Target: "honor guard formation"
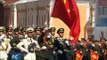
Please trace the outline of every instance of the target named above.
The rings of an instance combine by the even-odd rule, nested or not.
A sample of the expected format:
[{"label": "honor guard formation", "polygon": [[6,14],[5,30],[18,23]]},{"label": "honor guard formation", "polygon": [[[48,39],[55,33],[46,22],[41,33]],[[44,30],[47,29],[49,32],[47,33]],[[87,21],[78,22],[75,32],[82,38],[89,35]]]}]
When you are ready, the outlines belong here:
[{"label": "honor guard formation", "polygon": [[[55,27],[49,27],[51,28],[46,27],[42,28],[38,26],[36,28],[28,27],[19,27],[15,28],[9,27],[0,26],[0,60],[107,60],[107,40],[103,37],[103,33],[101,39],[99,40],[93,40],[93,38],[91,37],[87,39],[83,38],[80,40],[78,40],[77,44],[74,48],[74,46],[72,42],[71,39],[64,38],[64,30],[66,29],[62,28],[59,28],[57,31]],[[57,34],[58,36],[54,35]]]}]

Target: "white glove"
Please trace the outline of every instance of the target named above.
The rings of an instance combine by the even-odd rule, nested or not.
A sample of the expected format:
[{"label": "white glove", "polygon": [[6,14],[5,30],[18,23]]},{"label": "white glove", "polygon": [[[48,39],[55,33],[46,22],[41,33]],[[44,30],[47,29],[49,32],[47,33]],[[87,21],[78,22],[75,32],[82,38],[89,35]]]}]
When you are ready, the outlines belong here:
[{"label": "white glove", "polygon": [[27,49],[23,50],[27,53],[29,52]]},{"label": "white glove", "polygon": [[44,46],[40,49],[44,50],[47,49],[47,48],[48,47]]},{"label": "white glove", "polygon": [[62,54],[63,52],[60,50],[58,50],[58,53]]}]

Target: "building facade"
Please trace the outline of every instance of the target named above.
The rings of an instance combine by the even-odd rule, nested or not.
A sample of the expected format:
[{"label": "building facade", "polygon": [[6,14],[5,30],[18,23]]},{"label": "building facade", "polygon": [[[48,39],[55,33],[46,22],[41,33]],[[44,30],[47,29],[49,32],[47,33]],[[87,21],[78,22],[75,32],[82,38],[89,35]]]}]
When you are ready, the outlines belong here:
[{"label": "building facade", "polygon": [[27,2],[23,1],[18,1],[12,4],[5,7],[5,10],[6,16],[4,17],[8,18],[6,20],[10,21],[8,22],[8,26],[16,27],[20,26],[27,27],[34,27],[38,26],[45,27],[43,26],[48,25],[49,19],[49,11],[50,9],[49,4],[49,0],[46,0],[44,3],[43,0],[35,1],[37,0],[33,1],[25,1]]},{"label": "building facade", "polygon": [[107,0],[97,0],[96,11],[96,16],[95,14],[96,19],[95,17],[95,22],[94,35],[96,40],[100,40],[102,31],[104,34],[104,38],[106,38],[107,40]]}]

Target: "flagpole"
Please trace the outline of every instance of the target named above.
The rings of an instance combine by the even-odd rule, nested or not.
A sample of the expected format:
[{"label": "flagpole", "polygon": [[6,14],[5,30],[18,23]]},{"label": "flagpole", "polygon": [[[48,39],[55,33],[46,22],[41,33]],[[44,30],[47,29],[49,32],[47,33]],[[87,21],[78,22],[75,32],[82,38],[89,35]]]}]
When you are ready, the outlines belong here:
[{"label": "flagpole", "polygon": [[47,15],[46,13],[47,17],[46,15],[45,27],[49,27],[50,25],[49,23],[50,19],[50,15],[49,11],[51,10],[49,10],[50,8],[49,4],[47,7],[46,5],[46,9]]}]

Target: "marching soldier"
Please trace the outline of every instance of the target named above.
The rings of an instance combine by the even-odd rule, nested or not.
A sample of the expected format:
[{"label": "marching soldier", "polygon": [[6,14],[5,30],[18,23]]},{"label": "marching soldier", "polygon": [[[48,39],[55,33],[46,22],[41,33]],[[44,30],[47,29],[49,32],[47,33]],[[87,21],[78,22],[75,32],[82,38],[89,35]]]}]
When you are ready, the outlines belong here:
[{"label": "marching soldier", "polygon": [[35,31],[35,35],[34,37],[37,41],[38,39],[42,33],[42,31],[41,27],[37,26],[34,31]]},{"label": "marching soldier", "polygon": [[70,39],[65,39],[64,46],[65,44],[65,48],[64,51],[66,52],[66,56],[67,60],[75,60],[75,53],[73,44],[72,44]]},{"label": "marching soldier", "polygon": [[84,48],[83,53],[84,51],[84,56],[82,60],[90,60],[90,52],[88,47],[89,43],[88,39],[87,41],[85,40],[84,44]]},{"label": "marching soldier", "polygon": [[91,58],[90,56],[91,60],[98,60],[99,58],[99,53],[97,51],[95,44],[93,42],[91,52],[90,54]]},{"label": "marching soldier", "polygon": [[[7,34],[8,32],[8,39],[9,37],[11,41],[10,42],[12,48],[11,49],[8,55],[9,56],[8,60],[22,60],[23,57],[22,54],[21,50],[18,48],[17,49],[17,44],[21,41],[19,37],[19,36],[18,32],[17,34],[13,34],[13,29],[9,28]],[[15,29],[14,31],[16,32],[19,31]],[[11,33],[11,34],[10,35],[10,33]]]},{"label": "marching soldier", "polygon": [[18,36],[21,40],[22,39],[24,38],[23,33],[23,27],[18,27]]},{"label": "marching soldier", "polygon": [[27,38],[28,36],[26,31],[27,27],[23,27],[23,30],[22,30],[24,38]]},{"label": "marching soldier", "polygon": [[57,31],[58,35],[59,36],[55,38],[54,45],[54,53],[56,54],[55,59],[56,60],[68,60],[66,58],[66,54],[64,50],[65,48],[65,43],[64,45],[65,39],[63,38],[64,34],[64,28],[59,28]]},{"label": "marching soldier", "polygon": [[87,41],[83,38],[81,41],[81,50],[83,54],[83,56],[82,60],[90,60],[90,53],[88,47],[87,49],[88,45],[87,46],[88,42],[85,42]]},{"label": "marching soldier", "polygon": [[49,33],[47,37],[47,45],[49,49],[52,49],[53,47],[55,36],[54,37],[56,28],[54,27],[52,27],[49,29]]},{"label": "marching soldier", "polygon": [[1,26],[0,27],[0,39],[2,39],[6,37],[5,32],[5,27]]},{"label": "marching soldier", "polygon": [[46,38],[47,38],[46,45],[48,49],[49,55],[49,60],[53,60],[54,58],[53,50],[54,44],[55,35],[54,37],[56,29],[55,27],[51,27],[49,30],[48,34]]},{"label": "marching soldier", "polygon": [[24,57],[24,60],[36,60],[36,57],[35,50],[39,50],[40,46],[39,46],[37,41],[33,39],[33,35],[34,29],[33,28],[29,28],[25,31],[27,31],[28,37],[28,38],[22,40],[17,46],[21,51],[26,53]]},{"label": "marching soldier", "polygon": [[13,38],[13,28],[11,27],[10,26],[7,30],[7,36],[11,41]]},{"label": "marching soldier", "polygon": [[103,53],[104,48],[101,48],[101,43],[98,42],[100,41],[96,41],[95,44],[96,49],[99,55],[99,59],[97,60],[104,60],[104,51]]},{"label": "marching soldier", "polygon": [[10,43],[10,39],[7,38],[6,35],[5,33],[4,35],[5,29],[6,28],[1,26],[0,29],[0,60],[7,60],[8,56],[7,54],[8,54],[11,48]]},{"label": "marching soldier", "polygon": [[[36,59],[41,60],[45,60],[49,59],[50,53],[49,55],[50,51],[47,50],[46,42],[47,38],[48,27],[43,28],[43,29],[39,27],[36,27],[35,31],[36,35],[36,38],[40,46],[41,50],[42,51],[37,52],[37,54],[38,58]],[[43,57],[45,58],[40,58]]]},{"label": "marching soldier", "polygon": [[40,46],[41,48],[43,45],[44,40],[43,37],[45,36],[45,32],[43,32],[41,27],[37,26],[35,29],[35,36],[34,34],[33,38],[36,39]]},{"label": "marching soldier", "polygon": [[83,58],[83,50],[82,52],[83,47],[83,43],[80,41],[78,41],[76,48],[75,55],[75,59],[78,60],[82,60]]}]

